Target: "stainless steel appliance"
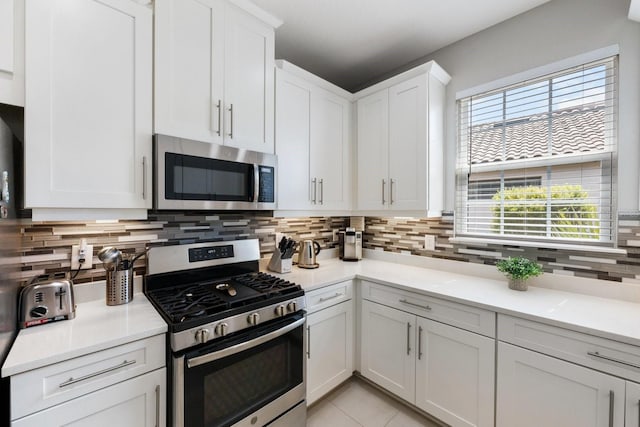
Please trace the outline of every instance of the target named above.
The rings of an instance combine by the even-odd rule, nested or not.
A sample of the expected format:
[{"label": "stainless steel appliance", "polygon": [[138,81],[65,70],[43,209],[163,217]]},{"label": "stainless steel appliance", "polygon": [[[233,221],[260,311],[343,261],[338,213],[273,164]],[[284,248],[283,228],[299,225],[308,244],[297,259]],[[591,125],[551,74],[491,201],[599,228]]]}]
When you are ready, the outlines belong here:
[{"label": "stainless steel appliance", "polygon": [[65,273],[59,273],[55,274],[36,276],[29,284],[23,287],[20,293],[20,327],[24,328],[60,320],[75,319],[75,305],[73,292],[72,281],[67,279]]},{"label": "stainless steel appliance", "polygon": [[275,155],[162,135],[154,135],[154,209],[225,210],[275,210],[276,192],[275,188],[277,159]]},{"label": "stainless steel appliance", "polygon": [[298,267],[310,269],[316,268],[320,267],[316,260],[316,257],[319,253],[321,249],[319,243],[315,241],[311,240],[303,240],[300,245],[298,255]]},{"label": "stainless steel appliance", "polygon": [[168,352],[171,356],[169,363],[169,418],[176,427],[255,426],[304,426],[306,422],[306,393],[304,345],[306,337],[305,332],[304,291],[298,285],[258,271],[260,254],[257,240],[237,240],[150,248],[147,257],[147,271],[143,291],[169,325]]},{"label": "stainless steel appliance", "polygon": [[357,261],[362,259],[362,231],[357,231],[353,228],[348,227],[345,231],[339,231],[339,258],[345,261]]}]

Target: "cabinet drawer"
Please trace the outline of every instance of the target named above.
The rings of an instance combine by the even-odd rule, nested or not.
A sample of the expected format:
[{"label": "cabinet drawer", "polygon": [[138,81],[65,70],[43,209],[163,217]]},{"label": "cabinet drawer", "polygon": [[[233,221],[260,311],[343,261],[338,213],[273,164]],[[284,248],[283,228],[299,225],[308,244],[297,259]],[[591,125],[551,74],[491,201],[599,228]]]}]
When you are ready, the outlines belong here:
[{"label": "cabinet drawer", "polygon": [[490,337],[495,337],[495,312],[427,296],[364,280],[362,280],[362,298],[376,302],[408,312]]},{"label": "cabinet drawer", "polygon": [[312,313],[321,309],[352,299],[352,289],[353,287],[352,280],[345,281],[306,293],[305,298],[307,312]]},{"label": "cabinet drawer", "polygon": [[640,347],[565,329],[505,315],[498,315],[498,336],[499,340],[575,363],[617,376],[640,382]]},{"label": "cabinet drawer", "polygon": [[165,335],[158,335],[153,337],[100,351],[16,375],[11,378],[11,418],[16,419],[108,386],[165,366]]}]

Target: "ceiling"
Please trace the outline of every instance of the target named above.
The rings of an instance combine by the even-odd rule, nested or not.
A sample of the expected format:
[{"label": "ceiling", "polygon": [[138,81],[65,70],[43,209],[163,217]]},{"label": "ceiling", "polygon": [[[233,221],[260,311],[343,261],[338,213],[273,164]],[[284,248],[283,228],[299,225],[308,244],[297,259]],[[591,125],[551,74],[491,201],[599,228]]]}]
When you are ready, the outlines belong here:
[{"label": "ceiling", "polygon": [[252,0],[255,4],[284,21],[283,25],[276,30],[276,58],[285,59],[347,90],[353,91],[359,89],[376,78],[461,39],[545,3],[550,0],[312,0]]}]

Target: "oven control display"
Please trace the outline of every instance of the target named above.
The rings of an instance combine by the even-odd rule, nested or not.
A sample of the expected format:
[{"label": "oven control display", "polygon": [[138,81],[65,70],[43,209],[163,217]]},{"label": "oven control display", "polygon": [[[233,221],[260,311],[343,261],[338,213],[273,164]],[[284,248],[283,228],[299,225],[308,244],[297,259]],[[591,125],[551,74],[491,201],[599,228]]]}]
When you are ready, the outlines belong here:
[{"label": "oven control display", "polygon": [[224,246],[215,246],[209,247],[195,248],[189,249],[189,262],[195,262],[204,261],[227,258],[231,258],[234,256],[233,245],[228,245]]}]

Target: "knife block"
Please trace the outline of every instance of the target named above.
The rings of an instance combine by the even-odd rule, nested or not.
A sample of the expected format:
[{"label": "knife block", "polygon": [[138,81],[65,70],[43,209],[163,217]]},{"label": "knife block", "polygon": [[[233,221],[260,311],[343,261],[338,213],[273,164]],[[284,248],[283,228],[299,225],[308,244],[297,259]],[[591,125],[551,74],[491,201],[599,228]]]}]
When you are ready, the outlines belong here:
[{"label": "knife block", "polygon": [[271,271],[279,273],[288,273],[292,271],[292,258],[288,258],[282,259],[281,255],[279,250],[274,251],[267,267]]}]

